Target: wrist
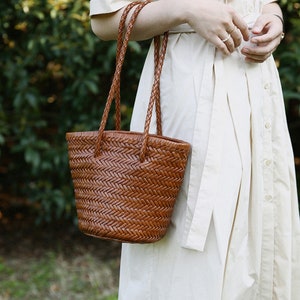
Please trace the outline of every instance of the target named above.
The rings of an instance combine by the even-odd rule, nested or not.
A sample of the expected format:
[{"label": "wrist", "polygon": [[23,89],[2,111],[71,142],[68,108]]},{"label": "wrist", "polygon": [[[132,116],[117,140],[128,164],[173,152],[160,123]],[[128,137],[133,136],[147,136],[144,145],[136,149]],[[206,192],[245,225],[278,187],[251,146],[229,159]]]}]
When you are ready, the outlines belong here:
[{"label": "wrist", "polygon": [[283,30],[284,32],[284,20],[282,15],[276,14],[272,14],[275,16],[281,21]]},{"label": "wrist", "polygon": [[188,7],[189,1],[179,0],[167,0],[163,1],[158,1],[164,3],[164,5],[163,9],[167,12],[167,16],[171,18],[170,22],[175,26],[180,25],[186,23],[188,23]]}]

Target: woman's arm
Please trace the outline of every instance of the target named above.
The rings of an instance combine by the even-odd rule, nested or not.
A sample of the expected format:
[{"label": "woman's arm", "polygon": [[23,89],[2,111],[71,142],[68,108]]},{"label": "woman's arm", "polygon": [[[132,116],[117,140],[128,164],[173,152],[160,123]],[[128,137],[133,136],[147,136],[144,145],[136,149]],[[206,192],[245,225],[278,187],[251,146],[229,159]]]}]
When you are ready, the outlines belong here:
[{"label": "woman's arm", "polygon": [[[161,34],[171,28],[180,24],[185,23],[182,14],[178,9],[168,10],[168,1],[157,1],[148,4],[140,13],[138,18],[135,24],[134,29],[132,33],[131,38],[135,40],[142,40],[150,38],[157,35]],[[91,23],[92,29],[97,36],[101,39],[106,40],[112,40],[117,38],[118,26],[120,18],[123,12],[124,8],[114,13],[98,15],[92,16]],[[128,19],[129,19],[131,14],[130,13]]]},{"label": "woman's arm", "polygon": [[243,47],[242,52],[246,57],[246,61],[251,62],[262,62],[266,60],[276,49],[280,43],[283,37],[283,21],[282,12],[279,6],[275,1],[271,3],[267,4],[263,7],[261,16],[257,20],[253,27],[252,32],[258,36],[252,38],[251,41],[252,43],[258,45],[255,47]]},{"label": "woman's arm", "polygon": [[[181,24],[187,23],[200,35],[214,45],[226,55],[234,51],[235,47],[239,46],[243,37],[246,41],[249,38],[247,26],[241,16],[235,12],[233,8],[218,1],[204,0],[160,0],[148,4],[141,12],[136,22],[131,39],[140,40],[151,38],[156,35],[161,34],[171,28]],[[119,21],[123,11],[122,9],[114,13],[93,16],[91,22],[92,28],[95,34],[102,39],[107,40],[112,39],[116,39]],[[230,38],[225,41],[221,41],[228,37]]]}]

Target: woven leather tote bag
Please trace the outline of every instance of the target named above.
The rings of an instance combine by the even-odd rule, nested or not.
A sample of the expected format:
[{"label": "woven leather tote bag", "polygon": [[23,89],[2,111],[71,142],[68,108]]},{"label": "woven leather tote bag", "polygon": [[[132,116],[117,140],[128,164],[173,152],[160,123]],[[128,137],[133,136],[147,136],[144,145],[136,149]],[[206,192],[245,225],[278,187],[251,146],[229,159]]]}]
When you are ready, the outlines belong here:
[{"label": "woven leather tote bag", "polygon": [[[160,240],[165,234],[169,225],[175,201],[181,186],[190,149],[190,145],[183,141],[163,136],[161,131],[160,96],[159,88],[161,72],[167,45],[167,34],[165,34],[162,42],[160,37],[155,37],[155,70],[153,86],[144,127],[144,132],[137,132],[121,131],[120,126],[120,74],[131,30],[139,12],[149,1],[144,2],[134,2],[125,9],[120,22],[116,60],[116,68],[111,87],[98,131],[66,133],[66,137],[68,145],[69,162],[75,193],[75,199],[79,228],[83,233],[99,238],[134,243],[150,243]],[[111,105],[114,99],[116,104],[116,129],[110,131],[105,129]],[[149,134],[150,121],[154,107],[156,112],[157,134]],[[125,20],[130,9],[136,5],[124,36]]]}]

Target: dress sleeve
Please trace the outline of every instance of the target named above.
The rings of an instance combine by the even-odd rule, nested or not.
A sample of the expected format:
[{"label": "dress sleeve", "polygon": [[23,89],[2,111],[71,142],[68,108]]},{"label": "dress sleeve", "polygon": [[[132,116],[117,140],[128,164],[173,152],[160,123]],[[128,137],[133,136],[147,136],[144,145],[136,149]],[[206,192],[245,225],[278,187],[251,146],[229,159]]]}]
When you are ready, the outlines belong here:
[{"label": "dress sleeve", "polygon": [[101,14],[114,12],[118,10],[132,2],[138,0],[90,0],[90,16]]}]

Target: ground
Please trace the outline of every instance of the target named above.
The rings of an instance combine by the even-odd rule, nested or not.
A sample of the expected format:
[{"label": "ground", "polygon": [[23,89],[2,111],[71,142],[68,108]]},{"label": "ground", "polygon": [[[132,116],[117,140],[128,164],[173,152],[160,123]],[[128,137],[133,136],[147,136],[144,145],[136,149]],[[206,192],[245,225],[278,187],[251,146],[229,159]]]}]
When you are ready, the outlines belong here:
[{"label": "ground", "polygon": [[0,204],[0,300],[33,299],[43,300],[52,299],[66,300],[73,299],[95,300],[99,299],[112,300],[117,299],[117,291],[120,248],[120,244],[116,242],[106,241],[86,236],[80,232],[75,226],[66,222],[36,226],[34,219],[27,208],[7,209]]}]

